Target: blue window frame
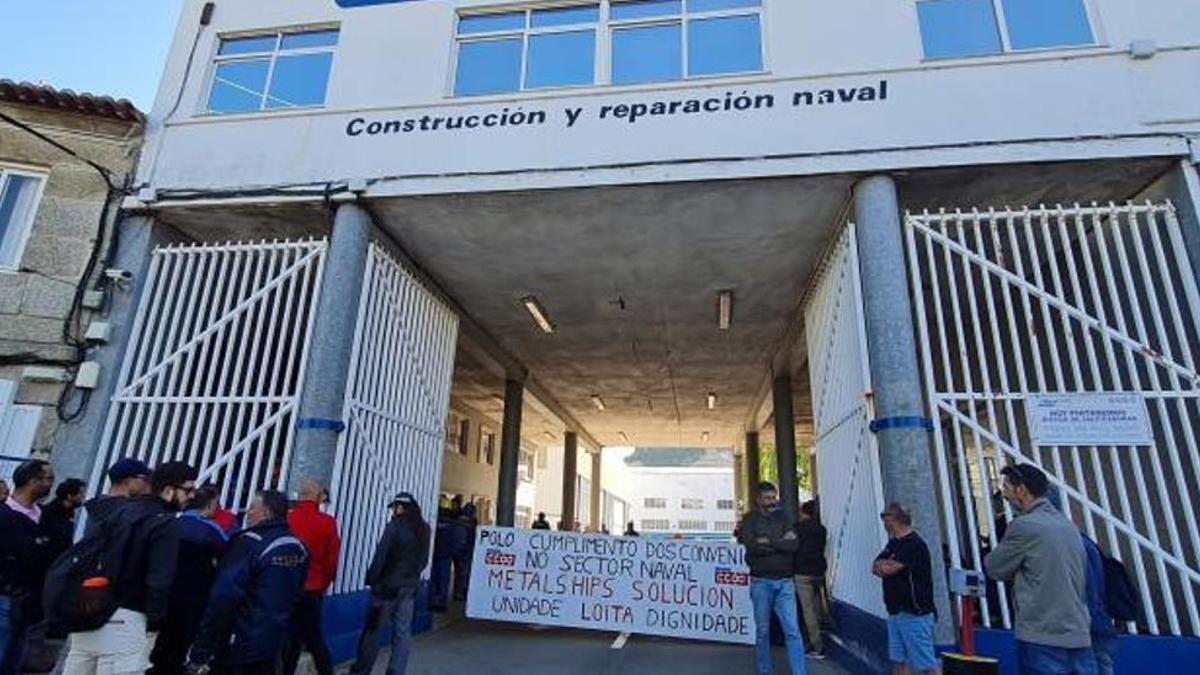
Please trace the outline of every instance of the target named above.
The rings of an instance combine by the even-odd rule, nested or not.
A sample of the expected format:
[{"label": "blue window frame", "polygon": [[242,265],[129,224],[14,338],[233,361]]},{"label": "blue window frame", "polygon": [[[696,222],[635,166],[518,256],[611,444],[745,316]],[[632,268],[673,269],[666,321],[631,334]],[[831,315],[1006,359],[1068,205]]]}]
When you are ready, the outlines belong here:
[{"label": "blue window frame", "polygon": [[605,84],[634,84],[763,71],[761,0],[582,0],[578,3],[490,13],[460,15],[456,33],[457,54],[453,93],[458,96],[506,93],[545,88]]},{"label": "blue window frame", "polygon": [[918,0],[917,8],[925,56],[929,59],[971,57],[1026,50],[1068,47],[1095,44],[1095,37],[1085,0]]},{"label": "blue window frame", "polygon": [[222,38],[215,59],[205,112],[215,114],[231,114],[319,106],[324,104],[339,32],[335,28],[321,30],[284,32],[244,37]]}]

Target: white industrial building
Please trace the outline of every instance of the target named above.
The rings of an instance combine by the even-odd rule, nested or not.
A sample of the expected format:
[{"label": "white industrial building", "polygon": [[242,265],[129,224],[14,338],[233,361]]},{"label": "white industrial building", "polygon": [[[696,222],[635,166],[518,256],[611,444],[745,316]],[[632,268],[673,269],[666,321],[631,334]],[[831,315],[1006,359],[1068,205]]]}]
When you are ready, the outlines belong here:
[{"label": "white industrial building", "polygon": [[[525,2],[507,0],[187,0],[159,92],[113,263],[133,276],[108,309],[113,341],[96,355],[100,385],[83,417],[58,431],[58,473],[92,473],[120,454],[193,459],[239,504],[251,487],[325,478],[348,538],[337,602],[354,618],[365,553],[382,523],[385,494],[412,488],[431,511],[441,492],[490,500],[497,523],[513,523],[540,508],[520,478],[561,460],[558,518],[599,526],[605,515],[603,447],[735,447],[736,500],[759,473],[759,434],[772,434],[781,476],[795,474],[797,444],[813,452],[825,525],[840,658],[879,666],[883,607],[868,563],[884,541],[877,514],[887,499],[909,503],[942,571],[976,567],[994,539],[996,472],[1010,461],[1038,462],[1054,477],[1077,524],[1129,567],[1146,609],[1122,645],[1122,672],[1168,672],[1198,655],[1200,566],[1197,334],[1200,183],[1200,29],[1193,0],[576,0]],[[1097,438],[1034,424],[1041,406],[1103,406],[1131,417],[1138,428]],[[1011,607],[996,599],[982,607],[980,647],[997,654],[1011,648]],[[939,572],[940,642],[952,643],[957,616]],[[784,481],[784,504],[794,510],[798,493]]]}]

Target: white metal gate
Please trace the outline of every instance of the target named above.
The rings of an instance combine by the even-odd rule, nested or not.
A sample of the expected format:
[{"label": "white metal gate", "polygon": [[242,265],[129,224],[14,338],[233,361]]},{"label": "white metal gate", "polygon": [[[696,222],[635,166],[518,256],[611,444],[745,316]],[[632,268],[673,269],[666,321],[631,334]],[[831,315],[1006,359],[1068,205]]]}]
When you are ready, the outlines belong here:
[{"label": "white metal gate", "polygon": [[[1041,465],[1062,494],[1065,509],[1082,530],[1128,567],[1140,590],[1146,619],[1130,629],[1161,633],[1200,635],[1196,596],[1200,586],[1200,536],[1196,514],[1200,485],[1199,412],[1200,382],[1195,359],[1200,300],[1174,208],[1168,203],[910,214],[906,219],[909,259],[931,416],[940,423],[935,435],[938,470],[952,565],[976,569],[1012,513],[995,496],[1000,468],[1018,461]],[[1024,409],[1031,393],[1124,392],[1140,394],[1147,403],[1155,438],[1153,446],[1032,447]],[[1002,586],[984,600],[982,622],[1011,627],[1012,613]]]},{"label": "white metal gate", "polygon": [[830,588],[833,597],[884,618],[886,614],[876,580],[869,574],[870,562],[887,541],[878,517],[883,505],[877,442],[869,427],[873,414],[870,396],[870,374],[862,306],[859,264],[854,224],[847,225],[823,263],[804,306],[804,313],[813,399],[818,482],[823,520],[829,531],[828,550]]},{"label": "white metal gate", "polygon": [[429,523],[435,522],[444,448],[445,422],[448,410],[457,334],[457,315],[376,244],[371,245],[359,307],[343,419],[347,427],[339,440],[331,494],[343,535],[342,559],[335,592],[350,592],[362,588],[366,570],[379,537],[390,516],[387,503],[398,491],[410,491],[418,500]]},{"label": "white metal gate", "polygon": [[223,504],[234,511],[246,508],[254,489],[284,486],[293,443],[295,416],[307,361],[309,341],[321,283],[327,242],[319,241],[174,246],[155,250],[115,392],[109,411],[91,481],[93,492],[103,486],[105,468],[120,457],[136,457],[153,466],[163,461],[184,460],[201,469],[200,482],[213,482],[223,489]]}]

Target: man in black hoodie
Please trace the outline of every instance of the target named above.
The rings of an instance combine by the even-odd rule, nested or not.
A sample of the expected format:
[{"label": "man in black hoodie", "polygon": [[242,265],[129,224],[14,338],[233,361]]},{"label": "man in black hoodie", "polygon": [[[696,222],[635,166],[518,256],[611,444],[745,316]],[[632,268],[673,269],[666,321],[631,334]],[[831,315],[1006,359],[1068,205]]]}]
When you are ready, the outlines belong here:
[{"label": "man in black hoodie", "polygon": [[430,530],[413,495],[402,491],[388,504],[394,514],[380,540],[366,576],[366,584],[370,587],[371,595],[366,622],[358,646],[357,656],[350,675],[367,675],[371,672],[379,650],[378,634],[388,617],[392,623],[391,653],[387,669],[388,675],[404,675],[409,657],[411,632],[416,592],[429,555]]},{"label": "man in black hoodie", "polygon": [[195,490],[196,470],[184,462],[167,462],[158,466],[151,476],[152,494],[131,497],[107,517],[128,528],[130,533],[114,587],[118,609],[103,627],[98,630],[71,634],[71,648],[64,667],[64,675],[80,675],[141,673],[150,667],[149,657],[158,631],[167,614],[169,595],[177,564],[178,540],[176,513],[185,506]]},{"label": "man in black hoodie", "polygon": [[798,625],[795,590],[792,580],[794,557],[798,548],[798,539],[793,526],[786,514],[779,506],[777,489],[772,483],[763,482],[758,485],[757,510],[746,515],[739,529],[739,540],[746,548],[751,577],[751,593],[756,625],[756,662],[758,675],[770,675],[773,671],[770,638],[770,626],[772,611],[778,618],[785,637],[789,663],[793,675],[806,675],[804,648]]},{"label": "man in black hoodie", "polygon": [[86,514],[85,537],[93,534],[127,502],[128,498],[143,496],[151,493],[151,469],[142,461],[132,458],[122,458],[114,463],[107,472],[110,484],[109,492],[85,502],[84,507]]}]

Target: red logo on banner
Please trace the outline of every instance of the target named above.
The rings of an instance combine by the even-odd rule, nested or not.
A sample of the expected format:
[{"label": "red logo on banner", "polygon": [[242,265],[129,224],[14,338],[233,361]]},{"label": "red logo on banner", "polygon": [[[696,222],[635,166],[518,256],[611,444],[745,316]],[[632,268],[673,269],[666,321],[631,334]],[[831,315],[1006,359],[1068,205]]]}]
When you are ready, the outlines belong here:
[{"label": "red logo on banner", "polygon": [[749,586],[749,575],[746,573],[736,572],[728,568],[717,568],[715,572],[715,583],[719,585],[724,585]]},{"label": "red logo on banner", "polygon": [[486,554],[484,561],[486,565],[503,566],[514,566],[516,562],[516,555],[502,552],[494,549],[489,549]]}]

